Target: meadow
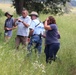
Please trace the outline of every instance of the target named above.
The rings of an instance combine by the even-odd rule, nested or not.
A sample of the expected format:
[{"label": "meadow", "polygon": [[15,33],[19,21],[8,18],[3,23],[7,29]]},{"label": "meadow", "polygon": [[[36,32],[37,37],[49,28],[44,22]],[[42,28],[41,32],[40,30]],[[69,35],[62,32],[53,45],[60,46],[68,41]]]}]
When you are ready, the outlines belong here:
[{"label": "meadow", "polygon": [[[30,57],[27,57],[27,52],[26,50],[21,48],[21,45],[19,51],[18,51],[14,48],[15,46],[15,40],[16,34],[16,30],[13,30],[13,35],[9,43],[6,44],[4,41],[4,22],[6,18],[3,16],[4,17],[0,17],[0,75],[76,75],[76,14],[70,14],[66,15],[58,16],[53,16],[56,18],[57,24],[61,37],[60,41],[61,45],[60,49],[57,55],[58,55],[58,56],[60,60],[56,60],[56,62],[52,62],[51,64],[46,64],[45,60],[44,47],[44,41],[43,44],[42,53],[39,59],[36,54],[35,55],[34,51]],[[51,14],[47,14],[47,15],[42,14],[41,13],[40,18],[42,21],[45,20],[46,17],[50,15]]]}]

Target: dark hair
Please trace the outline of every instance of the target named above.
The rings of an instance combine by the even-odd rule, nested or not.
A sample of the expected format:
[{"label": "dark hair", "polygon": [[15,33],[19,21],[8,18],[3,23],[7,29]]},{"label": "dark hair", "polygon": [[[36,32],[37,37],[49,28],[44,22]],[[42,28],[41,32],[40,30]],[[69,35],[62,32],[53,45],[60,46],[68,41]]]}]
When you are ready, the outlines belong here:
[{"label": "dark hair", "polygon": [[49,18],[50,24],[56,24],[56,21],[54,17],[52,16],[47,17]]},{"label": "dark hair", "polygon": [[7,12],[6,11],[5,16],[10,15],[12,17],[14,16],[9,13]]}]

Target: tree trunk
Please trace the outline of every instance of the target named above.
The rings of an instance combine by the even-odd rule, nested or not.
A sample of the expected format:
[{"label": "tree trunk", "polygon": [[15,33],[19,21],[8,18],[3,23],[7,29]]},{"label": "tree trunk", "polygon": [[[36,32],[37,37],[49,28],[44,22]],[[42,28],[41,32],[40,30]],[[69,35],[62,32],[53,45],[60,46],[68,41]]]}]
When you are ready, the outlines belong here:
[{"label": "tree trunk", "polygon": [[24,0],[15,0],[15,5],[17,14],[19,14],[20,15],[22,11],[23,7]]}]

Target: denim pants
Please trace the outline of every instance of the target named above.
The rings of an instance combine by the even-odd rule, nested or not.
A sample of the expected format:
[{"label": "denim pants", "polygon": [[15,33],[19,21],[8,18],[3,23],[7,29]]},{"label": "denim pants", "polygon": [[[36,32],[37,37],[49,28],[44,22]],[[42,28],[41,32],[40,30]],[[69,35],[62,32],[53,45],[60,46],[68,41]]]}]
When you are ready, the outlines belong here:
[{"label": "denim pants", "polygon": [[28,49],[30,52],[32,47],[35,43],[35,45],[34,49],[35,47],[38,51],[38,54],[41,54],[42,44],[42,37],[41,39],[40,35],[33,35],[30,40],[30,41],[28,45]]},{"label": "denim pants", "polygon": [[50,60],[55,57],[56,57],[56,55],[60,47],[60,43],[55,43],[47,45],[46,45],[45,49],[46,61],[47,63],[50,58]]}]

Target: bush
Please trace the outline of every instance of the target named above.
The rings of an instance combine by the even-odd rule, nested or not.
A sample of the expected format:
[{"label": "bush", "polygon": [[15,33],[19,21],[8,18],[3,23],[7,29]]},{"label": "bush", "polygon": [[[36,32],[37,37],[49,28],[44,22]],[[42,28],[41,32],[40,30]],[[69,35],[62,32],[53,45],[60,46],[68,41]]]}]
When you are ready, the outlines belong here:
[{"label": "bush", "polygon": [[15,12],[14,11],[13,15],[16,19],[19,15]]},{"label": "bush", "polygon": [[4,11],[3,13],[2,9],[0,9],[0,17],[4,15]]}]

